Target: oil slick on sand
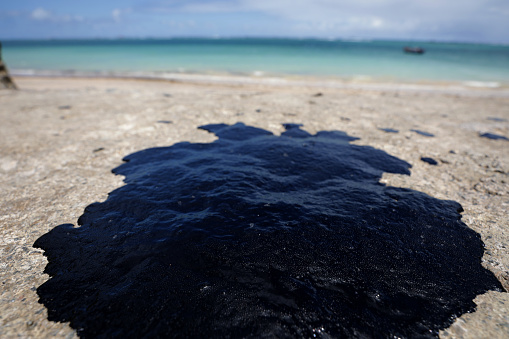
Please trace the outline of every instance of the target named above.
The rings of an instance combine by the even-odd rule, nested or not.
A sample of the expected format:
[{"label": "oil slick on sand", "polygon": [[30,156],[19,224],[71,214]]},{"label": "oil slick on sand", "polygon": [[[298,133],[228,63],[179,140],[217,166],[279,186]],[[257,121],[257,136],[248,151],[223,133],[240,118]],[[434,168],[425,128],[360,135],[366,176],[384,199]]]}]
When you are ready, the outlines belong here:
[{"label": "oil slick on sand", "polygon": [[180,143],[167,147],[147,149],[127,156],[124,163],[113,171],[124,176],[126,185],[111,192],[106,202],[90,204],[78,221],[79,227],[67,224],[58,226],[37,240],[35,246],[43,249],[49,261],[45,271],[52,278],[37,289],[41,302],[47,307],[50,321],[68,321],[83,338],[158,336],[181,337],[435,337],[458,316],[475,308],[474,297],[489,290],[502,290],[492,273],[482,267],[483,244],[479,236],[461,221],[461,206],[455,202],[436,199],[414,190],[386,186],[378,182],[384,172],[409,174],[410,164],[372,147],[350,144],[355,139],[340,131],[323,131],[312,135],[293,124],[284,125],[287,130],[281,136],[250,126],[217,124],[200,127],[219,137],[212,143]]}]

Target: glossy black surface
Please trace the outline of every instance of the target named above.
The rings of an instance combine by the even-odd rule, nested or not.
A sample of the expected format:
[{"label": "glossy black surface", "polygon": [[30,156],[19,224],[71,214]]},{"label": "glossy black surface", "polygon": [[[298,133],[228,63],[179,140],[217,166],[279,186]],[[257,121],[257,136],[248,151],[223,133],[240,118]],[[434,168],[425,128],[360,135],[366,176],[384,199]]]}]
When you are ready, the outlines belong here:
[{"label": "glossy black surface", "polygon": [[428,137],[434,137],[434,134],[427,132],[415,129],[412,129],[410,130],[420,135]]},{"label": "glossy black surface", "polygon": [[504,140],[508,141],[509,140],[508,138],[504,136],[491,133],[483,133],[479,136],[486,138],[494,140]]},{"label": "glossy black surface", "polygon": [[461,222],[461,207],[457,202],[440,200],[414,190],[384,186],[378,182],[384,172],[409,174],[409,164],[372,147],[349,144],[356,139],[342,132],[320,132],[313,136],[293,124],[286,124],[287,131],[278,137],[264,130],[239,124],[231,126],[219,124],[201,127],[219,136],[215,142],[200,144],[183,142],[167,147],[147,149],[130,155],[114,172],[125,176],[126,185],[111,192],[106,202],[90,204],[78,221],[80,228],[67,224],[58,226],[37,240],[34,246],[44,250],[49,262],[45,271],[52,278],[37,289],[41,302],[47,307],[50,321],[69,321],[80,336],[88,338],[191,337],[201,338],[222,337],[434,337],[457,316],[474,309],[473,299],[480,293],[502,287],[492,274],[481,266],[483,245],[478,234]]},{"label": "glossy black surface", "polygon": [[389,128],[380,128],[378,129],[388,133],[397,133],[400,131],[395,129]]},{"label": "glossy black surface", "polygon": [[420,160],[427,163],[431,165],[438,165],[438,163],[435,159],[428,157],[421,157]]},{"label": "glossy black surface", "polygon": [[495,117],[488,117],[487,119],[492,121],[499,122],[506,122],[507,120],[507,119]]}]

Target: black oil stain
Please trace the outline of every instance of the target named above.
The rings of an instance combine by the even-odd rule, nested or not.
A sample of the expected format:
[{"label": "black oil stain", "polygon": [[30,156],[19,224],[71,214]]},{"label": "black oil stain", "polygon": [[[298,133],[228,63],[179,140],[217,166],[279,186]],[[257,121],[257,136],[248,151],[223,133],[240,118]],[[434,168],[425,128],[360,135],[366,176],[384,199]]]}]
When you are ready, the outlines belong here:
[{"label": "black oil stain", "polygon": [[410,130],[418,134],[428,137],[434,137],[434,134],[427,132],[415,129],[412,129]]},{"label": "black oil stain", "polygon": [[379,130],[381,130],[387,133],[399,133],[399,130],[394,129],[390,128],[379,128]]},{"label": "black oil stain", "polygon": [[509,139],[507,137],[491,133],[479,133],[480,137],[482,137],[494,140],[504,140],[509,141]]},{"label": "black oil stain", "polygon": [[507,120],[507,119],[495,117],[488,117],[487,119],[492,121],[499,122],[506,122]]},{"label": "black oil stain", "polygon": [[78,221],[79,227],[68,224],[58,226],[38,239],[33,246],[43,249],[49,261],[45,271],[51,278],[36,290],[52,321],[69,322],[81,337],[222,337],[353,337],[435,337],[458,316],[475,308],[474,297],[489,290],[501,290],[501,286],[492,273],[482,267],[483,244],[479,235],[461,222],[461,206],[453,201],[438,200],[418,191],[386,186],[378,182],[384,172],[409,174],[410,164],[372,147],[349,144],[356,139],[338,131],[322,131],[312,135],[293,124],[285,124],[287,130],[281,136],[239,123],[231,126],[219,124],[200,127],[218,136],[213,143],[179,143],[169,147],[151,148],[127,156],[124,163],[113,172],[125,176],[126,185],[111,192],[106,202],[90,204]]},{"label": "black oil stain", "polygon": [[438,165],[438,162],[432,158],[428,157],[421,157],[420,160],[427,163],[431,165]]}]

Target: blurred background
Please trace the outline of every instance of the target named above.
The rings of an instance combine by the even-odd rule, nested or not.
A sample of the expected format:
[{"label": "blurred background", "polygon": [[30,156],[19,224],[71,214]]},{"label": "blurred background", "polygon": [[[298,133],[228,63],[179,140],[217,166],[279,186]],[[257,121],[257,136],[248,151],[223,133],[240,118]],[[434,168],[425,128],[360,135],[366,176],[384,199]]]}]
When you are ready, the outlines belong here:
[{"label": "blurred background", "polygon": [[509,2],[505,0],[436,0],[418,1],[396,0],[358,0],[354,1],[322,0],[148,0],[113,0],[105,1],[91,0],[84,2],[57,0],[40,1],[34,0],[2,1],[0,5],[0,39],[113,38],[225,37],[278,37],[344,39],[384,39],[500,43],[509,43]]},{"label": "blurred background", "polygon": [[[116,0],[106,1],[90,0],[86,2],[19,0],[0,2],[0,38],[4,46],[4,57],[14,75],[38,75],[41,71],[64,72],[146,72],[145,76],[156,76],[147,72],[218,74],[258,76],[324,76],[358,80],[435,81],[467,81],[474,84],[491,87],[509,83],[509,0],[433,0],[414,2],[403,0],[359,0],[353,1],[319,0]],[[422,48],[423,55],[417,56],[402,52],[405,47]]]}]

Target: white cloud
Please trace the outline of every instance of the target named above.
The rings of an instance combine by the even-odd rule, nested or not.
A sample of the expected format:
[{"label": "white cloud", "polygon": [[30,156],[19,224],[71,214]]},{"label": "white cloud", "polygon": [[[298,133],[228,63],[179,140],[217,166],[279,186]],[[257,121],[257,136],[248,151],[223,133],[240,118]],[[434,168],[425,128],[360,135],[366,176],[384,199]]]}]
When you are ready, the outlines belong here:
[{"label": "white cloud", "polygon": [[30,13],[30,18],[37,21],[56,22],[80,22],[84,21],[83,17],[79,16],[66,14],[60,15],[55,14],[50,11],[43,8],[37,8]]},{"label": "white cloud", "polygon": [[[157,31],[157,24],[163,19],[185,22],[185,20],[195,20],[197,24],[186,31],[182,28],[183,34],[189,33],[207,35],[211,32],[205,25],[214,23],[221,34],[243,34],[251,36],[261,35],[336,37],[421,39],[452,40],[468,40],[494,42],[499,41],[509,42],[509,0],[431,0],[419,1],[397,0],[217,0],[148,0],[138,1],[135,9],[111,6],[106,12],[92,14],[87,10],[90,16],[86,18],[70,13],[60,13],[57,8],[44,5],[29,11],[18,10],[14,12],[0,11],[0,19],[19,20],[24,19],[39,23],[37,27],[42,27],[43,23],[54,25],[83,23],[83,25],[99,25],[104,28],[114,24],[116,30],[124,29],[130,32],[149,32],[139,34],[149,34]],[[72,10],[79,14],[80,7],[78,6]],[[238,29],[232,29],[234,23]]]},{"label": "white cloud", "polygon": [[121,10],[119,9],[114,9],[112,12],[112,16],[114,20],[114,21],[119,22],[120,20]]},{"label": "white cloud", "polygon": [[132,9],[130,8],[126,8],[122,9],[118,8],[115,8],[112,12],[111,14],[114,21],[118,23],[119,22],[123,19],[122,18],[124,15],[132,12]]},{"label": "white cloud", "polygon": [[415,1],[401,0],[357,0],[353,1],[339,0],[180,0],[163,1],[159,1],[152,10],[167,13],[175,13],[184,12],[188,14],[199,13],[225,13],[236,12],[240,14],[257,13],[281,22],[285,21],[295,27],[308,27],[303,34],[312,34],[313,29],[338,35],[360,35],[378,37],[382,36],[402,38],[431,37],[453,38],[466,29],[465,35],[473,36],[492,36],[494,38],[506,36],[509,29],[509,0],[452,0],[448,1],[438,0]]},{"label": "white cloud", "polygon": [[38,8],[31,12],[31,18],[42,21],[51,19],[51,12],[48,11],[42,8]]},{"label": "white cloud", "polygon": [[244,6],[241,2],[231,1],[213,1],[207,2],[187,3],[180,8],[182,10],[188,12],[214,13],[221,12],[227,12],[250,11],[249,7]]}]

